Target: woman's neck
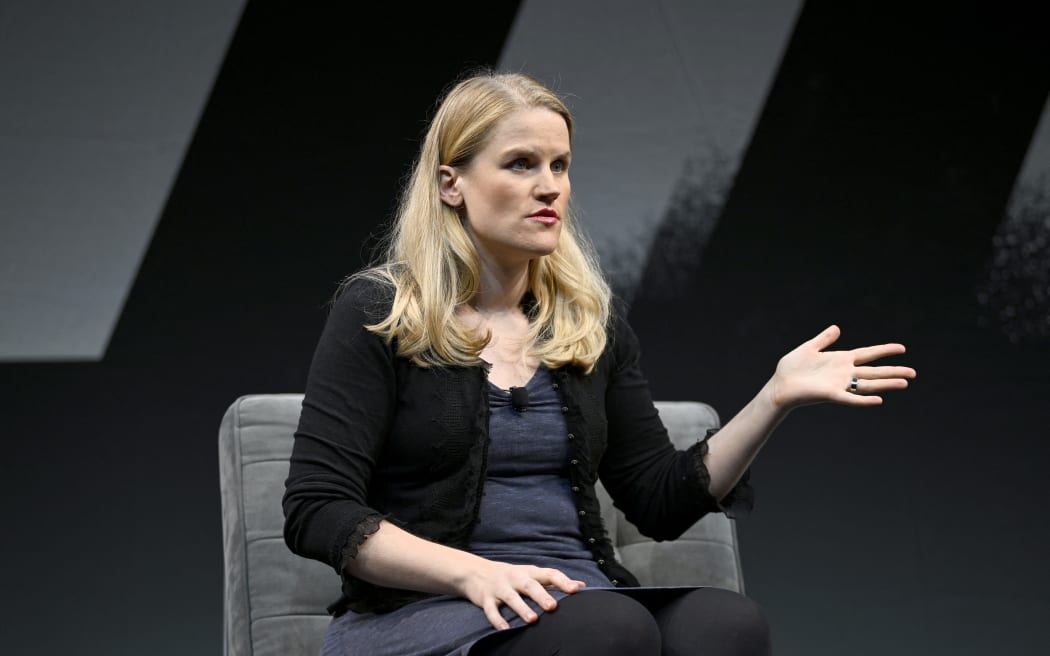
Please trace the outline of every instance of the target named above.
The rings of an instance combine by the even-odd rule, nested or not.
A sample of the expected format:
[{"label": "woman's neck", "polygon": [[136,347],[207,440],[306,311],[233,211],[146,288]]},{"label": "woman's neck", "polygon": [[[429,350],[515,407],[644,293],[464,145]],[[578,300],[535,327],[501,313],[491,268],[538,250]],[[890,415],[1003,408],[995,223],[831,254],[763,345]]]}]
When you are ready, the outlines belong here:
[{"label": "woman's neck", "polygon": [[476,311],[482,314],[493,315],[518,311],[522,298],[528,289],[528,269],[527,265],[512,271],[487,267],[482,263],[481,278],[478,292],[469,302],[470,306]]}]

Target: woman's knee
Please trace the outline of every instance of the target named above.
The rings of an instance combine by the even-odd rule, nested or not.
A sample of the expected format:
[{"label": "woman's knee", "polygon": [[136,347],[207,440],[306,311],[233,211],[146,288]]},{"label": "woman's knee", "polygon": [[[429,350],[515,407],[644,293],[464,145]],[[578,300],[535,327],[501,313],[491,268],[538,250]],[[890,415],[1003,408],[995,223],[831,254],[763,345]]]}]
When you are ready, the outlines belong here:
[{"label": "woman's knee", "polygon": [[588,650],[579,653],[636,655],[641,654],[659,654],[661,640],[658,626],[651,612],[641,603],[627,596],[615,592],[595,590],[574,595],[560,600],[558,609],[542,619],[548,621],[557,620],[585,639]]},{"label": "woman's knee", "polygon": [[598,653],[604,656],[658,656],[661,652],[661,640],[657,623],[647,608],[635,600],[614,592],[595,590],[575,594],[560,600],[556,610],[542,614],[534,625],[521,629],[514,635],[503,637],[496,634],[483,639],[470,653],[490,656],[535,656],[539,654],[558,654],[562,656],[591,656]]},{"label": "woman's knee", "polygon": [[672,602],[655,614],[663,636],[664,654],[676,656],[699,653],[727,656],[757,656],[771,653],[770,629],[764,609],[752,599],[736,592],[717,588],[702,588],[691,592]]}]

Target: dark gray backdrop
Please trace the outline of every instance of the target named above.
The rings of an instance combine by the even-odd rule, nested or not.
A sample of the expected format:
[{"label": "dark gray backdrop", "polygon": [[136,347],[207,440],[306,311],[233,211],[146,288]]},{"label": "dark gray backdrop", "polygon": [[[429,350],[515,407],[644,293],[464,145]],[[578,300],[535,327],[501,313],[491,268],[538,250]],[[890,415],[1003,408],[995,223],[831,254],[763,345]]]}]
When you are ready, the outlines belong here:
[{"label": "dark gray backdrop", "polygon": [[[392,203],[435,95],[465,64],[492,63],[533,71],[571,94],[582,121],[574,180],[590,229],[614,271],[645,349],[644,363],[657,397],[708,399],[727,419],[761,384],[781,354],[833,321],[844,327],[843,347],[891,339],[906,343],[920,379],[880,409],[806,408],[789,418],[755,464],[757,511],[739,525],[748,591],[769,610],[778,654],[1044,654],[1050,530],[1044,511],[1050,388],[1045,130],[1040,129],[1050,78],[1044,15],[1023,5],[953,4],[937,9],[811,1],[806,3],[612,3],[601,15],[585,2],[567,8],[538,3],[413,8],[321,9],[294,3],[248,2],[103,357],[95,361],[10,362],[0,366],[0,402],[4,418],[4,653],[217,654],[221,648],[221,547],[215,432],[224,408],[241,393],[300,391],[328,298],[339,278],[363,262]],[[642,195],[638,219],[604,203],[627,187]],[[8,198],[1,206],[4,229],[25,224]],[[626,229],[647,245],[642,253],[623,251]],[[684,146],[660,125],[670,117],[682,125]],[[128,29],[116,18],[90,26],[99,33]],[[4,313],[5,324],[27,312],[17,300]],[[54,288],[77,289],[77,278],[52,280]],[[687,111],[668,111],[677,96],[691,103]],[[94,198],[111,197],[99,183]]]}]

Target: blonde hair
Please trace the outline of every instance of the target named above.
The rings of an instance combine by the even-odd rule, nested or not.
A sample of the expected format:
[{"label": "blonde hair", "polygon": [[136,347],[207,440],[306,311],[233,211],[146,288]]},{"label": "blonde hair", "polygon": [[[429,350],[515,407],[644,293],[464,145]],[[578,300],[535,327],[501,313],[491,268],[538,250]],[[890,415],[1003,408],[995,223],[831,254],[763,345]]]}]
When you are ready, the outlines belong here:
[{"label": "blonde hair", "polygon": [[[448,89],[430,123],[420,151],[402,193],[381,261],[347,278],[344,285],[362,277],[389,283],[394,287],[393,303],[387,318],[366,328],[390,341],[396,338],[398,353],[420,366],[481,364],[480,354],[492,335],[479,336],[459,319],[455,309],[473,298],[480,289],[480,259],[457,211],[442,202],[439,193],[439,165],[466,166],[485,145],[497,123],[520,108],[547,108],[565,118],[571,144],[574,122],[564,102],[549,88],[528,75],[484,70],[463,78]],[[592,248],[579,226],[570,202],[556,251],[530,261],[528,285],[536,303],[529,309],[531,353],[550,368],[574,364],[589,373],[605,347],[611,295]]]}]

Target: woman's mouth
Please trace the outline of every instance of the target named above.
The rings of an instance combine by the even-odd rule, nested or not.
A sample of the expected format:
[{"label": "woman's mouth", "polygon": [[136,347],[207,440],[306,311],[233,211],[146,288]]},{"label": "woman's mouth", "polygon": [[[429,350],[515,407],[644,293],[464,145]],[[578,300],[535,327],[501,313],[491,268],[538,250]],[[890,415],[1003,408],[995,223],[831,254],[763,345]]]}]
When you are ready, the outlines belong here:
[{"label": "woman's mouth", "polygon": [[546,208],[538,211],[529,216],[529,218],[548,226],[556,224],[560,220],[557,212],[552,209]]}]

